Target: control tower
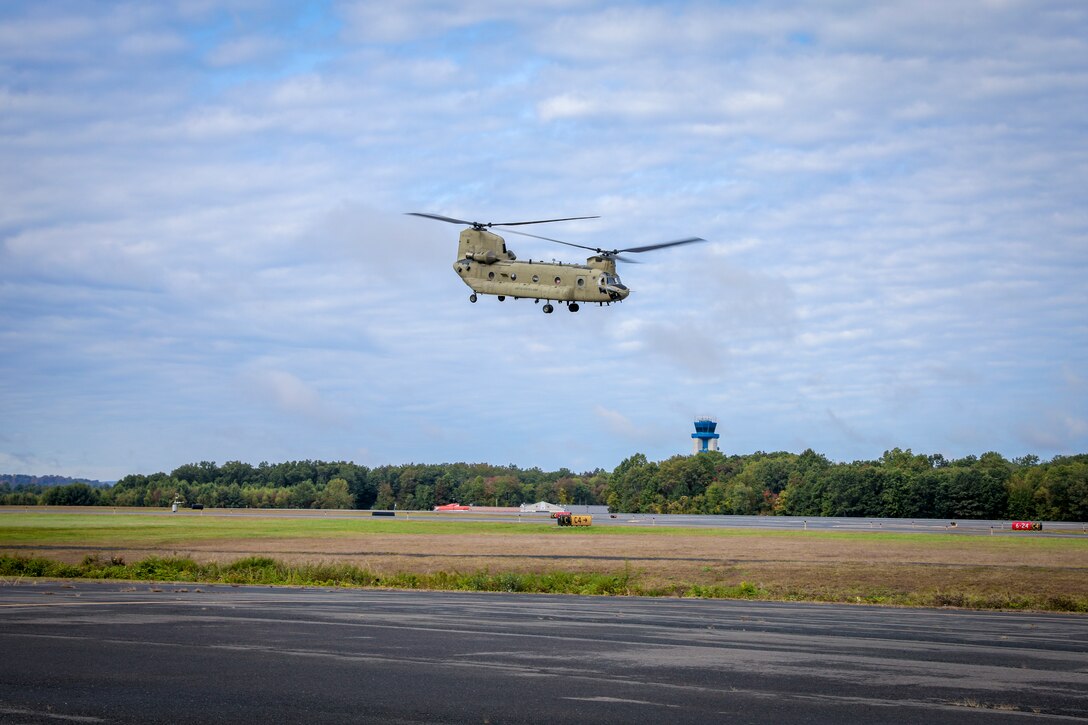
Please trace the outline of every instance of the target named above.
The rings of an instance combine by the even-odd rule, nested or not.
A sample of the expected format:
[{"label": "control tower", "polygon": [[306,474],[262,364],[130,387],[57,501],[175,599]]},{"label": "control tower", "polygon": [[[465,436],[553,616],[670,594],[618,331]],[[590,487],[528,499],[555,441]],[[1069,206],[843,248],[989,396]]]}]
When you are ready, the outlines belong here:
[{"label": "control tower", "polygon": [[718,440],[721,436],[715,432],[717,422],[713,418],[707,417],[698,417],[694,423],[696,432],[691,435],[694,440],[693,453],[695,453],[718,450]]}]

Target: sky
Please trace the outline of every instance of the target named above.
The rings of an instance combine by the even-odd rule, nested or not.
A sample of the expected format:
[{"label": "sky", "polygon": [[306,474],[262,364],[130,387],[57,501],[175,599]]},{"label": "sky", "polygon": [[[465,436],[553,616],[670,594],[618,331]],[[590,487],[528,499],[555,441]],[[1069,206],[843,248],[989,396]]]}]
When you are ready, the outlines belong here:
[{"label": "sky", "polygon": [[[1088,7],[1081,1],[597,2],[593,0],[310,2],[170,0],[153,3],[37,0],[0,5],[0,472],[67,475],[107,480],[203,461],[349,460],[368,466],[465,461],[582,471],[612,468],[637,451],[656,461],[691,451],[695,417],[714,417],[726,453],[813,449],[836,461],[869,460],[894,447],[954,458],[996,451],[1010,458],[1088,452]],[[485,222],[600,215],[534,230],[573,243],[615,248],[700,235],[708,243],[658,250],[618,270],[633,294],[621,304],[546,315],[531,301],[470,300],[453,268],[459,227],[405,214],[423,212]],[[512,234],[506,241],[519,257],[584,262],[582,251]]]}]

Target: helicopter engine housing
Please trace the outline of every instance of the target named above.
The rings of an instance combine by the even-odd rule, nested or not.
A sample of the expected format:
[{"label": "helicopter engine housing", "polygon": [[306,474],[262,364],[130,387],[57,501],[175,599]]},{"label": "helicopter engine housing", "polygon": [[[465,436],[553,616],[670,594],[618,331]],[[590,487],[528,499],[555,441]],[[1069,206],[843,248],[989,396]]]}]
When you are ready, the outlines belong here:
[{"label": "helicopter engine housing", "polygon": [[496,234],[480,229],[472,228],[461,231],[459,242],[459,258],[472,260],[481,264],[490,265],[502,260],[512,260],[516,257],[507,250],[504,239]]}]

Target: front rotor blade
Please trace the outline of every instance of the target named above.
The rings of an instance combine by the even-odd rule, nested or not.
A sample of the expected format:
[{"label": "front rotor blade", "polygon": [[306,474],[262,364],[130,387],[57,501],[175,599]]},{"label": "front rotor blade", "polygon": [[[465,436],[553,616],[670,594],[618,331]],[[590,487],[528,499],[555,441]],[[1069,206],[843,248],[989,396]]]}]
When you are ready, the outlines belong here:
[{"label": "front rotor blade", "polygon": [[597,252],[601,251],[600,249],[583,245],[568,242],[561,240],[523,232],[511,229],[502,229],[506,232],[523,236],[559,243],[565,245],[589,250]]},{"label": "front rotor blade", "polygon": [[639,253],[664,248],[699,242],[705,242],[705,239],[697,237],[693,237],[683,239],[642,246],[617,250],[618,253],[627,252]]}]

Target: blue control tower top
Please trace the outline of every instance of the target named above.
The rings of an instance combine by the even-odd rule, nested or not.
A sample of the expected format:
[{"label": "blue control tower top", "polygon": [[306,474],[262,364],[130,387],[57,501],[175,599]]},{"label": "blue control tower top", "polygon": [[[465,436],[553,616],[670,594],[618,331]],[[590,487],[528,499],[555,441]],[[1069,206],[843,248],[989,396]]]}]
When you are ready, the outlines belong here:
[{"label": "blue control tower top", "polygon": [[715,432],[716,426],[716,421],[710,417],[697,418],[694,423],[696,432],[691,435],[691,438],[695,439],[695,452],[704,452],[713,450],[717,450],[717,441],[721,436]]}]

